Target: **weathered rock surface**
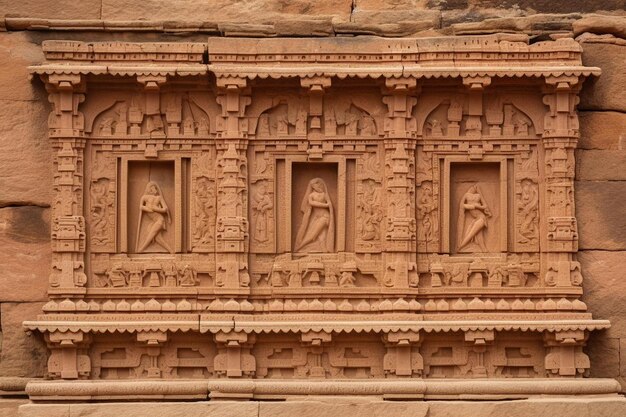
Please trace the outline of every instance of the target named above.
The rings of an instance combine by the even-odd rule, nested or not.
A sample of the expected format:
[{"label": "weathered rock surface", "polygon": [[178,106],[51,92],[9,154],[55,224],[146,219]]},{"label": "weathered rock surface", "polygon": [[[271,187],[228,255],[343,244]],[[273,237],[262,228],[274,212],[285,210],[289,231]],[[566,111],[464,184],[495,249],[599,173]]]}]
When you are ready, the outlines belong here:
[{"label": "weathered rock surface", "polygon": [[[626,193],[626,182],[620,181],[577,181],[575,187],[576,215],[578,219],[579,241],[579,250],[593,249],[616,250],[626,250],[626,205],[623,198]],[[616,258],[617,263],[623,267],[624,258],[619,262]]]},{"label": "weathered rock surface", "polygon": [[612,34],[618,37],[626,38],[626,16],[586,16],[581,19],[574,22],[573,25],[573,31],[575,36],[587,32],[597,34]]},{"label": "weathered rock surface", "polygon": [[617,180],[626,181],[626,170],[622,168],[626,166],[626,150],[580,150],[576,152],[576,179],[580,181],[613,181]]},{"label": "weathered rock surface", "polygon": [[101,20],[137,20],[149,18],[151,20],[170,19],[183,20],[232,21],[237,22],[263,23],[274,21],[279,18],[310,16],[331,16],[341,20],[349,20],[352,3],[352,0],[325,0],[319,1],[297,0],[287,2],[279,0],[257,1],[251,1],[244,4],[228,0],[208,1],[190,1],[177,3],[175,9],[171,2],[162,0],[149,0],[141,2],[128,2],[116,0],[102,0]]},{"label": "weathered rock surface", "polygon": [[101,0],[83,0],[79,1],[65,0],[55,1],[53,5],[52,3],[40,0],[25,0],[17,2],[12,0],[0,0],[0,14],[12,16],[33,17],[42,17],[58,19],[96,19],[100,17],[100,12]]},{"label": "weathered rock surface", "polygon": [[612,327],[605,332],[596,334],[595,339],[618,338],[626,338],[626,321],[622,319],[626,314],[626,281],[624,277],[624,259],[626,259],[626,251],[584,251],[578,253],[578,259],[581,264],[584,279],[583,286],[585,290],[583,301],[587,304],[589,309],[597,319],[611,320]]},{"label": "weathered rock surface", "polygon": [[0,398],[0,417],[14,417],[18,415],[18,407],[28,403],[28,399],[18,399]]},{"label": "weathered rock surface", "polygon": [[2,265],[2,274],[0,274],[0,302],[43,301],[47,299],[48,276],[50,272],[51,252],[49,219],[51,210],[32,206],[10,207],[0,209],[0,265]]},{"label": "weathered rock surface", "polygon": [[584,111],[579,113],[580,129],[580,138],[578,144],[578,149],[620,150],[626,150],[626,114],[612,111],[600,112]]},{"label": "weathered rock surface", "polygon": [[590,377],[605,378],[617,378],[620,374],[620,339],[616,338],[603,337],[604,335],[599,333],[591,336],[585,349],[590,358],[591,362]]},{"label": "weathered rock surface", "polygon": [[583,90],[581,91],[579,109],[584,110],[613,110],[626,112],[626,70],[626,47],[615,43],[586,41],[581,44],[583,48],[583,64],[587,66],[598,67],[602,68],[602,75],[598,77],[593,77],[585,82]]},{"label": "weathered rock surface", "polygon": [[35,319],[37,315],[41,313],[42,303],[1,303],[0,308],[0,316],[2,332],[2,344],[0,354],[0,376],[39,377],[44,376],[47,358],[47,350],[41,336],[25,332],[22,326],[22,321]]}]

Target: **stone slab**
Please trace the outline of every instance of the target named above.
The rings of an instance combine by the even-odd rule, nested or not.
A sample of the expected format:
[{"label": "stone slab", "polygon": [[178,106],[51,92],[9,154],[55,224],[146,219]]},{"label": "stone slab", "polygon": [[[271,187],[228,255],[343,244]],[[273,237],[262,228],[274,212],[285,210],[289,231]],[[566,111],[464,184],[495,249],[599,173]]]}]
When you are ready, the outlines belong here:
[{"label": "stone slab", "polygon": [[145,19],[148,15],[150,20],[172,20],[174,11],[176,20],[208,21],[223,22],[232,21],[237,22],[260,23],[273,22],[282,18],[292,17],[296,18],[308,16],[332,16],[337,19],[348,21],[352,4],[352,0],[324,0],[312,2],[305,0],[298,0],[286,2],[278,0],[253,0],[243,4],[229,0],[206,1],[196,0],[177,3],[174,10],[171,1],[161,0],[149,0],[141,2],[130,2],[119,0],[102,0],[102,7],[101,20],[134,20]]},{"label": "stone slab", "polygon": [[626,181],[576,181],[575,188],[576,215],[578,219],[579,243],[579,250],[626,250]]},{"label": "stone slab", "polygon": [[16,417],[18,414],[18,410],[19,406],[29,403],[27,399],[0,398],[0,417]]},{"label": "stone slab", "polygon": [[21,207],[8,207],[0,209],[0,260],[2,267],[2,274],[0,274],[0,302],[43,301],[47,299],[48,280],[51,264],[50,226],[49,222],[50,210],[34,206],[25,206]]},{"label": "stone slab", "polygon": [[582,58],[584,66],[600,67],[603,74],[599,77],[593,77],[586,81],[580,95],[580,100],[579,109],[584,110],[610,110],[626,112],[626,71],[623,70],[626,66],[626,46],[610,43],[582,42],[583,52]]},{"label": "stone slab", "polygon": [[[0,90],[2,93],[0,97],[3,100],[31,100],[46,101],[46,95],[42,84],[33,83],[29,78],[28,67],[30,65],[40,63],[44,60],[43,54],[40,46],[33,42],[27,32],[9,32],[0,34],[0,66],[3,68],[11,68],[10,72],[6,70],[0,72]],[[0,6],[0,10],[6,10],[1,3],[6,0],[0,0]]]},{"label": "stone slab", "polygon": [[579,112],[580,130],[580,138],[578,144],[578,149],[620,150],[626,150],[626,114],[622,113],[609,111],[603,112],[587,111]]},{"label": "stone slab", "polygon": [[0,191],[0,207],[11,205],[28,205],[49,206],[51,201],[52,175],[51,149],[47,139],[47,115],[49,111],[43,101],[11,101],[0,98],[0,126]]},{"label": "stone slab", "polygon": [[626,414],[626,398],[616,397],[592,397],[573,399],[559,398],[555,399],[535,398],[521,401],[481,402],[456,401],[416,402],[370,401],[366,400],[329,398],[323,399],[298,400],[282,402],[224,402],[132,403],[101,403],[60,405],[38,404],[21,405],[18,417],[118,417],[122,415],[137,417],[151,416],[168,417],[218,417],[223,416],[254,417],[280,417],[284,416],[313,417],[341,417],[345,416],[376,417],[387,415],[396,417],[455,417],[459,416],[504,417],[550,416],[555,417],[620,417]]},{"label": "stone slab", "polygon": [[1,303],[0,308],[0,314],[2,333],[2,344],[0,352],[0,376],[35,377],[40,377],[44,375],[47,358],[47,349],[40,335],[24,331],[21,323],[25,320],[34,319],[41,311],[43,303]]},{"label": "stone slab", "polygon": [[100,17],[100,0],[83,0],[79,1],[67,0],[54,1],[54,5],[43,0],[23,0],[19,1],[7,0],[0,0],[0,14],[17,17],[42,17],[52,19],[96,19]]},{"label": "stone slab", "polygon": [[593,312],[594,318],[610,320],[612,325],[610,329],[594,334],[593,338],[626,338],[626,321],[622,318],[626,317],[626,275],[624,265],[626,257],[626,252],[600,251],[583,251],[578,253],[578,258],[580,262],[584,279],[583,286],[585,290],[583,300],[588,306],[589,311]]},{"label": "stone slab", "polygon": [[587,343],[586,352],[589,356],[591,361],[590,376],[598,378],[616,378],[620,376],[620,339],[607,337],[603,334],[592,334]]},{"label": "stone slab", "polygon": [[579,181],[626,181],[626,175],[626,150],[580,150],[576,152],[576,179]]}]

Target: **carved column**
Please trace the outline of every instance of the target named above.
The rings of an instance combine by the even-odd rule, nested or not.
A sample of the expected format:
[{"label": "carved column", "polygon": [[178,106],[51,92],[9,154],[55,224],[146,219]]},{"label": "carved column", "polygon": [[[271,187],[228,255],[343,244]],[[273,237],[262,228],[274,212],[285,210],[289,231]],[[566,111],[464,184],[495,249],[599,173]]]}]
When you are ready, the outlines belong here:
[{"label": "carved column", "polygon": [[234,332],[220,332],[215,334],[214,338],[218,348],[218,353],[214,360],[214,369],[217,374],[229,377],[243,377],[241,376],[253,377],[256,371],[256,361],[254,356],[250,353],[255,340],[255,335],[242,332]]},{"label": "carved column", "polygon": [[88,378],[91,371],[91,362],[88,353],[91,335],[83,332],[66,332],[57,331],[46,333],[45,337],[50,353],[47,366],[48,368],[48,375],[53,378],[71,379]]},{"label": "carved column", "polygon": [[584,330],[574,330],[570,331],[544,332],[544,342],[547,352],[545,358],[545,367],[548,377],[578,377],[587,376],[590,368],[590,362],[589,357],[582,351],[587,339],[588,333]]},{"label": "carved column", "polygon": [[398,331],[385,334],[383,338],[387,351],[384,357],[384,371],[387,376],[400,376],[409,377],[414,376],[421,377],[424,369],[423,357],[417,350],[422,342],[418,331]]},{"label": "carved column", "polygon": [[549,286],[564,287],[580,285],[579,268],[577,270],[577,262],[573,262],[573,255],[578,249],[578,236],[574,205],[574,151],[577,145],[578,129],[578,118],[575,108],[578,102],[579,80],[576,76],[547,77],[543,101],[549,107],[544,119],[543,143],[545,180],[545,196],[541,228],[543,232],[541,246],[543,254],[542,271],[545,284]]},{"label": "carved column", "polygon": [[41,76],[49,93],[49,100],[53,105],[53,110],[49,118],[49,135],[54,151],[54,200],[52,210],[52,233],[53,251],[52,272],[50,278],[51,294],[73,296],[85,293],[86,276],[84,269],[85,235],[85,223],[83,202],[84,154],[85,143],[84,138],[84,117],[77,107],[84,101],[85,81],[80,75],[62,75]]},{"label": "carved column", "polygon": [[301,79],[301,86],[307,89],[309,97],[309,110],[307,136],[309,144],[308,155],[309,159],[322,159],[322,142],[323,138],[322,129],[323,105],[323,99],[324,91],[331,86],[331,79],[326,77],[312,77]]},{"label": "carved column", "polygon": [[387,79],[383,102],[387,105],[388,111],[385,121],[385,137],[384,141],[385,155],[385,192],[387,203],[387,220],[385,238],[385,269],[383,282],[386,287],[405,288],[412,286],[417,286],[417,280],[410,275],[417,275],[415,257],[410,255],[416,251],[416,224],[414,207],[415,179],[415,163],[414,158],[415,142],[414,133],[410,122],[412,110],[418,100],[410,94],[415,90],[416,80],[412,78]]},{"label": "carved column", "polygon": [[247,166],[247,121],[244,117],[246,108],[251,101],[249,88],[246,87],[246,80],[239,78],[217,78],[218,101],[223,111],[218,121],[217,160],[217,196],[216,256],[217,262],[216,285],[226,290],[250,287],[247,257],[248,247],[248,226],[247,215],[248,211]]}]

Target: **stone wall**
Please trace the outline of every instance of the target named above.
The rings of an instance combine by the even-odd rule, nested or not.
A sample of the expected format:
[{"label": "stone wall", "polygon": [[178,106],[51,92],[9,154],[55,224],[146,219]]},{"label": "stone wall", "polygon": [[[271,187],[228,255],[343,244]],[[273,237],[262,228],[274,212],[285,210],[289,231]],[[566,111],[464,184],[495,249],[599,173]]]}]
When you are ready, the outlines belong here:
[{"label": "stone wall", "polygon": [[576,205],[580,236],[580,258],[585,278],[585,300],[596,319],[610,319],[614,327],[605,332],[593,334],[587,349],[592,359],[592,376],[617,378],[626,388],[626,287],[623,270],[626,265],[626,71],[626,0],[590,0],[583,2],[531,0],[393,0],[252,1],[244,7],[231,0],[208,2],[190,1],[179,7],[162,0],[123,2],[116,0],[57,1],[53,10],[48,2],[40,0],[22,1],[0,0],[0,162],[0,364],[0,379],[11,377],[42,377],[45,367],[46,349],[42,340],[23,331],[20,323],[38,314],[45,299],[50,258],[51,152],[47,142],[47,115],[46,94],[42,83],[28,80],[27,65],[42,62],[41,41],[49,39],[152,41],[205,40],[207,36],[349,36],[363,34],[390,36],[426,36],[507,32],[528,34],[533,41],[559,36],[576,36],[584,48],[584,65],[602,67],[602,77],[585,82],[579,107],[581,131],[577,161]]}]

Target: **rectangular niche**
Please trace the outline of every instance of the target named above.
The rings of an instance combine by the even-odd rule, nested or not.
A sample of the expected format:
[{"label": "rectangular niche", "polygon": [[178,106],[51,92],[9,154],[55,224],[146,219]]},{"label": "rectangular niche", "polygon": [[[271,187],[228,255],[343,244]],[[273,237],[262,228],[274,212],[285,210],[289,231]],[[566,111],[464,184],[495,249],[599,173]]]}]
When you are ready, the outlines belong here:
[{"label": "rectangular niche", "polygon": [[126,253],[147,254],[161,253],[165,254],[178,252],[182,252],[182,191],[181,160],[156,161],[134,160],[125,160],[122,165],[122,203],[120,209],[122,219],[121,232],[121,251]]},{"label": "rectangular niche", "polygon": [[508,231],[507,218],[508,207],[507,162],[505,158],[494,157],[478,162],[468,162],[463,158],[446,158],[444,173],[444,216],[443,241],[444,251],[453,254],[474,254],[504,252],[507,250],[507,235]]},{"label": "rectangular niche", "polygon": [[[333,162],[308,163],[304,162],[292,162],[291,167],[291,173],[288,177],[291,183],[289,188],[291,199],[290,205],[291,209],[290,235],[292,252],[303,253],[334,253],[345,249],[345,229],[344,225],[345,199],[345,173],[345,163],[340,164]],[[316,206],[316,204],[324,205],[330,203],[329,207]],[[339,173],[340,169],[343,175]]]}]

